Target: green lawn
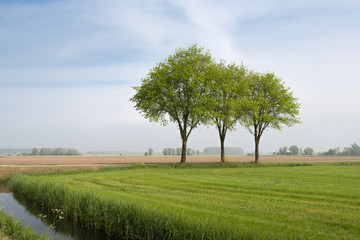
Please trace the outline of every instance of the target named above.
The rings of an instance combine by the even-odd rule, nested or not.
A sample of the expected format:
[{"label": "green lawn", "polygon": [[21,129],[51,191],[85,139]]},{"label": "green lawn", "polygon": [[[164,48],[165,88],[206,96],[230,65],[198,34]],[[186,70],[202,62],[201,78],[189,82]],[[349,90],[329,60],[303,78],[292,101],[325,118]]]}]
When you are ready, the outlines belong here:
[{"label": "green lawn", "polygon": [[[360,167],[345,165],[327,165],[321,164],[310,166],[285,166],[238,168],[194,168],[186,169],[164,168],[146,168],[122,170],[39,176],[20,176],[27,188],[36,185],[39,193],[49,191],[38,186],[44,186],[48,189],[59,187],[66,189],[64,194],[48,192],[48,195],[56,195],[52,201],[59,198],[66,193],[92,194],[91,196],[102,201],[121,206],[135,206],[149,215],[137,215],[155,219],[164,218],[159,224],[184,224],[188,226],[195,226],[193,232],[211,232],[203,236],[213,236],[219,238],[225,235],[235,239],[360,239]],[[90,212],[102,211],[88,203],[87,208],[93,208]],[[16,176],[13,180],[13,188],[23,188],[16,184]],[[62,202],[67,202],[71,205],[70,197],[66,197]],[[210,234],[213,231],[222,232],[223,235]],[[199,233],[193,233],[192,237],[199,238]],[[19,190],[20,194],[26,195],[26,190]],[[43,194],[42,199],[51,199]],[[66,206],[56,206],[66,210]],[[36,192],[33,188],[30,192]],[[140,224],[146,225],[146,221]]]}]

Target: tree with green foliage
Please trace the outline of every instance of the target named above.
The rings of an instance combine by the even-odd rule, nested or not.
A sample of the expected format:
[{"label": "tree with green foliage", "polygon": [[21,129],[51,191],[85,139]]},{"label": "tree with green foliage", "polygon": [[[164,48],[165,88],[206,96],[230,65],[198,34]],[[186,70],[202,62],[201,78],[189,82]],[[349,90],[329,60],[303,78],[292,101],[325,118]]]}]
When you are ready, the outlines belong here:
[{"label": "tree with green foliage", "polygon": [[312,148],[308,147],[307,146],[304,150],[304,155],[313,155],[314,154],[314,150]]},{"label": "tree with green foliage", "polygon": [[289,147],[289,154],[292,155],[299,155],[300,151],[299,147],[295,145],[293,145]]},{"label": "tree with green foliage", "polygon": [[162,152],[164,156],[165,155],[166,157],[166,155],[170,155],[168,151],[168,148],[164,148]]},{"label": "tree with green foliage", "polygon": [[323,153],[323,155],[338,155],[340,153],[339,148],[334,148],[330,149],[326,152]]},{"label": "tree with green foliage", "polygon": [[62,155],[66,155],[66,151],[62,148],[56,148],[54,151],[54,155],[60,155],[58,156]]},{"label": "tree with green foliage", "polygon": [[285,145],[284,147],[280,147],[278,153],[278,155],[287,155],[288,153],[287,148]]},{"label": "tree with green foliage", "polygon": [[74,149],[73,149],[69,149],[66,151],[66,155],[81,155],[80,151],[79,153],[78,150]]},{"label": "tree with green foliage", "polygon": [[33,148],[31,154],[31,155],[35,156],[39,154],[39,152],[38,148]]},{"label": "tree with green foliage", "polygon": [[142,86],[132,87],[137,93],[129,100],[135,103],[136,110],[142,112],[143,116],[151,121],[158,122],[166,126],[169,122],[175,122],[179,129],[182,142],[181,164],[186,162],[186,151],[188,138],[192,131],[203,121],[207,120],[207,114],[205,101],[206,101],[205,95],[209,81],[208,74],[208,68],[214,62],[209,52],[201,48],[195,44],[186,49],[180,48],[176,50],[174,54],[169,55],[167,59],[153,67],[148,74],[142,81]]},{"label": "tree with green foliage", "polygon": [[44,156],[54,155],[54,149],[46,148],[41,148],[39,152],[39,155]]},{"label": "tree with green foliage", "polygon": [[182,153],[182,148],[176,148],[176,153],[175,151],[176,155],[179,155],[179,157]]},{"label": "tree with green foliage", "polygon": [[209,86],[210,89],[208,95],[209,99],[208,110],[210,115],[209,123],[216,125],[219,134],[221,153],[221,162],[225,163],[225,138],[228,130],[231,131],[235,129],[235,125],[242,114],[244,107],[245,97],[247,89],[246,82],[246,75],[247,69],[242,65],[231,64],[227,65],[223,61],[218,64],[214,64],[211,69],[211,78],[212,82]]},{"label": "tree with green foliage", "polygon": [[149,148],[148,153],[149,156],[153,155],[153,149],[151,148]]},{"label": "tree with green foliage", "polygon": [[240,123],[251,133],[254,135],[255,145],[255,163],[259,163],[259,145],[261,137],[267,127],[282,130],[282,124],[290,127],[297,123],[301,123],[298,117],[300,109],[300,105],[297,101],[298,99],[294,97],[292,92],[287,88],[279,77],[276,77],[274,73],[268,73],[260,74],[262,73],[251,72],[248,76],[249,91],[248,96],[249,105],[244,116],[240,119]]},{"label": "tree with green foliage", "polygon": [[350,146],[352,147],[348,147],[344,148],[344,149],[341,154],[343,155],[354,156],[359,156],[360,154],[360,146],[355,143]]},{"label": "tree with green foliage", "polygon": [[355,143],[351,145],[351,155],[355,155],[359,156],[360,154],[360,146]]},{"label": "tree with green foliage", "polygon": [[192,150],[191,148],[187,148],[187,155],[191,155],[191,151],[192,153],[191,149]]}]

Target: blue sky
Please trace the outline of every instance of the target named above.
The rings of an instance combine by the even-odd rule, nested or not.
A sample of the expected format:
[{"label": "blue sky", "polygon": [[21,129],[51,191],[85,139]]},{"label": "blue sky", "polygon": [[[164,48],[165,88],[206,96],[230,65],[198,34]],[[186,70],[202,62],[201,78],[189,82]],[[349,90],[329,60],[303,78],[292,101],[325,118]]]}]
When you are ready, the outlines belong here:
[{"label": "blue sky", "polygon": [[[283,146],[297,145],[323,151],[331,147],[344,147],[356,142],[360,144],[358,120],[360,116],[358,108],[360,81],[357,71],[360,61],[360,1],[354,1],[194,1],[97,1],[93,0],[51,1],[0,1],[0,90],[1,128],[0,147],[75,147],[81,150],[134,150],[145,151],[149,146],[160,152],[165,147],[180,147],[180,137],[175,125],[164,127],[149,122],[133,109],[133,105],[128,100],[134,93],[131,87],[139,84],[150,68],[173,52],[179,46],[186,47],[195,42],[209,50],[217,60],[223,59],[229,62],[243,63],[251,69],[258,71],[275,71],[294,92],[302,104],[301,117],[303,124],[279,132],[270,130],[265,133],[260,148],[265,152],[272,152]],[[219,142],[215,128],[202,126],[190,135],[189,146],[200,150],[208,146],[217,146]],[[236,132],[229,134],[226,144],[233,147],[239,146],[250,152],[253,148],[252,136],[240,127]]]}]

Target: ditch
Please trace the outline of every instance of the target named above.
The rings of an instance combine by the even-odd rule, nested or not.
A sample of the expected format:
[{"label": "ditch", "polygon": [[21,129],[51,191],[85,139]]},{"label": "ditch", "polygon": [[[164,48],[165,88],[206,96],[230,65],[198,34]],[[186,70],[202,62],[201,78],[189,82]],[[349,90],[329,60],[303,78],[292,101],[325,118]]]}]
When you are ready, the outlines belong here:
[{"label": "ditch", "polygon": [[[81,240],[85,239],[94,240],[99,240],[106,239],[111,240],[116,238],[110,238],[100,233],[90,232],[73,223],[70,219],[66,219],[66,218],[59,220],[59,218],[55,218],[54,214],[42,208],[22,199],[10,192],[4,192],[7,190],[4,188],[0,193],[0,206],[1,210],[8,213],[13,215],[17,220],[21,220],[24,226],[30,226],[33,230],[39,234],[46,234],[53,239],[62,240]],[[46,214],[46,218],[41,218],[39,214]],[[55,228],[51,228],[51,224],[55,223]]]}]

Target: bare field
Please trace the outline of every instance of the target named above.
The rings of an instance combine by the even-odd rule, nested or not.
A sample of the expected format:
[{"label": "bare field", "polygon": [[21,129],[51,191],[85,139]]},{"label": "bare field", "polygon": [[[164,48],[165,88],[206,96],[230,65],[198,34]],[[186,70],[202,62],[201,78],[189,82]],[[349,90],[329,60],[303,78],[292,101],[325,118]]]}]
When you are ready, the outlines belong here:
[{"label": "bare field", "polygon": [[[58,171],[74,171],[84,169],[97,169],[102,166],[121,164],[144,163],[176,163],[180,162],[180,156],[43,156],[30,157],[18,156],[10,156],[8,157],[0,157],[0,179],[15,174],[26,172],[46,173]],[[259,161],[264,163],[281,162],[334,162],[349,161],[360,162],[360,157],[327,157],[307,156],[261,156]],[[187,162],[194,163],[219,162],[221,158],[218,156],[187,156]],[[254,156],[228,156],[226,161],[233,162],[254,162]]]},{"label": "bare field", "polygon": [[[3,165],[78,165],[100,165],[142,163],[175,163],[180,162],[180,156],[51,156],[21,157],[12,156],[8,157],[0,157],[0,167]],[[259,161],[264,163],[277,162],[330,162],[353,161],[360,161],[360,156],[354,157],[350,157],[336,156],[332,157],[314,156],[261,156]],[[187,162],[191,163],[220,162],[220,156],[187,156]],[[254,156],[226,156],[228,162],[250,162],[254,161]]]}]

